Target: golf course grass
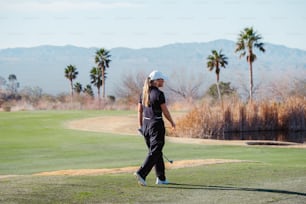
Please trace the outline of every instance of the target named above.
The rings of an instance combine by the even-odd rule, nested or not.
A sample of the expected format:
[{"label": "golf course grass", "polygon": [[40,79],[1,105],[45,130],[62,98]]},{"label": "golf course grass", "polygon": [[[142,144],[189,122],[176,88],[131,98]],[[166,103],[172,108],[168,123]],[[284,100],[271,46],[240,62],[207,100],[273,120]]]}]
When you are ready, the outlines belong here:
[{"label": "golf course grass", "polygon": [[104,133],[68,129],[66,125],[69,121],[92,117],[105,116],[124,116],[137,115],[132,111],[35,111],[31,112],[0,112],[0,203],[219,203],[291,203],[306,203],[306,148],[289,148],[262,146],[211,145],[174,143],[166,142],[164,153],[175,162],[181,160],[212,159],[225,159],[242,160],[242,163],[234,163],[214,164],[166,170],[167,177],[171,183],[163,186],[155,185],[154,169],[147,178],[147,187],[138,186],[134,176],[130,173],[73,176],[69,175],[49,176],[39,176],[33,175],[42,172],[70,169],[96,169],[138,166],[143,162],[147,151],[142,137],[136,135],[137,124],[135,124],[135,135]]}]

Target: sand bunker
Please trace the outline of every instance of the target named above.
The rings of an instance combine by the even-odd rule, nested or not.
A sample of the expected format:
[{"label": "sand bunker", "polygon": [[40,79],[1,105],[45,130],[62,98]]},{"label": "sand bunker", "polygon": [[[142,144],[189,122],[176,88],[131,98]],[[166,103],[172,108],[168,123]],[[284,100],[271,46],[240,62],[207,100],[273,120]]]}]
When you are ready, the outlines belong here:
[{"label": "sand bunker", "polygon": [[[52,171],[48,172],[43,172],[35,174],[33,175],[38,176],[54,176],[67,175],[71,176],[92,175],[102,175],[107,174],[128,173],[132,173],[136,171],[140,167],[134,166],[135,167],[130,166],[132,167],[113,168],[97,169],[76,169]],[[246,162],[248,161],[238,160],[234,160],[214,159],[207,159],[203,160],[188,160],[174,161],[172,164],[166,163],[166,169],[175,169],[189,167],[193,167],[198,166],[215,164],[232,163],[242,162]]]}]

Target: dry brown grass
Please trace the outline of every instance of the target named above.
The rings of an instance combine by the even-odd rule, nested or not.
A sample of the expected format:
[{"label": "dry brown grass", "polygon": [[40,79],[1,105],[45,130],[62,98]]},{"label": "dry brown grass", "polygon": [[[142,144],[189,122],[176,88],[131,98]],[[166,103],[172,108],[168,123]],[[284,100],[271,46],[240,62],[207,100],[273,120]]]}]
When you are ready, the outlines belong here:
[{"label": "dry brown grass", "polygon": [[218,104],[212,104],[208,102],[204,102],[192,110],[184,117],[177,122],[177,131],[171,135],[174,136],[181,137],[204,138],[210,138],[213,136],[217,138],[222,136],[226,133],[234,132],[265,131],[306,131],[306,102],[305,98],[299,97],[288,97],[284,102],[267,101],[255,102],[246,104],[240,101],[234,100],[229,100],[223,103],[223,108]]}]

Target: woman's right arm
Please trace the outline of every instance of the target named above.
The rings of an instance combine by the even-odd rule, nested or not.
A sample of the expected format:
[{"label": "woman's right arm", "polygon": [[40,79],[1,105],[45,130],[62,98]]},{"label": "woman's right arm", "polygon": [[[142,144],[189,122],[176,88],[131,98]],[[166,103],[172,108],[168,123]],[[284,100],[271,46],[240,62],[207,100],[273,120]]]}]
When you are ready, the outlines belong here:
[{"label": "woman's right arm", "polygon": [[175,125],[176,126],[167,107],[167,106],[164,102],[162,105],[161,103],[161,108],[163,113],[166,118],[171,124],[172,128],[175,129]]}]

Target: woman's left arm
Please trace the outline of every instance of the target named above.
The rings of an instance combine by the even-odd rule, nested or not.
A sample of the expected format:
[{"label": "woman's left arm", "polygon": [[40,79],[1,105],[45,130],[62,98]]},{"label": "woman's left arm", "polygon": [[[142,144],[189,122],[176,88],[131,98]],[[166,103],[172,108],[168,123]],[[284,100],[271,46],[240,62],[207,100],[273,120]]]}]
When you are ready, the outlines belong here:
[{"label": "woman's left arm", "polygon": [[141,128],[143,123],[143,108],[141,103],[138,103],[138,120],[139,128]]}]

